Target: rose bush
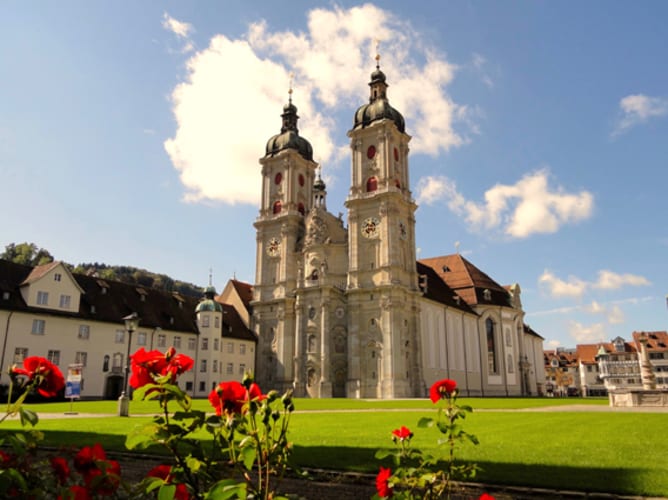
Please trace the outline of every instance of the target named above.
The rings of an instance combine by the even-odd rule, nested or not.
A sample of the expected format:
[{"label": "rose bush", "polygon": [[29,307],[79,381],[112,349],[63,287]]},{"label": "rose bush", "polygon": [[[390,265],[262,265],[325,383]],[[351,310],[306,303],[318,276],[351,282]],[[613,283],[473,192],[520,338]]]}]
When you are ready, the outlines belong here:
[{"label": "rose bush", "polygon": [[[411,448],[411,441],[413,434],[405,425],[391,432],[392,441],[399,446],[393,450],[379,450],[375,455],[377,459],[392,458],[395,469],[381,467],[376,479],[377,498],[418,499],[433,499],[450,498],[452,481],[456,479],[468,479],[473,478],[478,467],[474,464],[458,463],[455,458],[455,449],[466,441],[478,445],[478,439],[473,435],[465,432],[457,420],[465,418],[473,409],[469,406],[457,404],[458,389],[455,380],[444,379],[436,382],[430,387],[429,396],[434,405],[444,400],[446,406],[438,408],[437,418],[423,418],[419,420],[418,427],[423,428],[435,427],[445,436],[438,439],[436,443],[437,453],[433,454]],[[492,496],[484,494],[480,500],[490,500]]]},{"label": "rose bush", "polygon": [[[23,360],[23,367],[13,366],[9,369],[10,381],[8,407],[0,422],[18,414],[24,428],[28,427],[27,431],[2,435],[0,443],[6,450],[0,451],[0,498],[27,498],[31,499],[48,498],[86,500],[94,498],[117,496],[121,487],[120,466],[116,461],[107,459],[105,451],[99,444],[77,450],[62,450],[59,455],[48,457],[37,453],[37,448],[42,438],[42,434],[33,429],[39,419],[35,413],[23,407],[23,403],[29,394],[36,392],[45,397],[56,397],[65,386],[65,380],[59,368],[46,359],[39,357],[29,357]],[[23,391],[13,404],[12,393],[17,390]],[[122,496],[128,496],[127,489]]]},{"label": "rose bush", "polygon": [[[214,414],[192,410],[192,400],[177,384],[178,376],[193,368],[193,360],[171,348],[164,353],[141,348],[131,356],[133,399],[157,400],[161,411],[150,423],[128,433],[125,446],[131,450],[164,448],[169,454],[168,463],[153,468],[139,484],[129,485],[122,481],[120,464],[110,458],[99,444],[61,451],[49,457],[35,453],[43,435],[34,429],[38,416],[22,406],[26,396],[34,391],[45,397],[54,397],[64,389],[65,381],[58,367],[41,357],[26,358],[22,367],[13,366],[10,370],[9,400],[6,413],[0,421],[18,414],[25,432],[1,435],[0,443],[5,449],[0,451],[0,498],[47,498],[85,500],[96,498],[150,498],[186,500],[203,498],[221,500],[232,498],[278,500],[277,488],[288,466],[292,448],[288,438],[288,427],[294,407],[290,390],[280,397],[275,390],[265,395],[249,374],[241,381],[221,381],[208,396]],[[445,402],[438,409],[437,418],[423,418],[417,423],[420,428],[436,427],[444,437],[437,441],[437,453],[431,454],[410,447],[414,433],[404,425],[390,432],[396,449],[376,452],[377,459],[392,458],[395,468],[381,467],[376,479],[377,498],[424,499],[449,498],[453,480],[474,477],[476,465],[455,461],[455,449],[466,441],[477,444],[477,439],[464,431],[458,421],[473,409],[457,404],[458,388],[453,380],[443,379],[432,385],[428,394],[434,404]],[[23,391],[15,402],[11,403],[13,390]],[[212,436],[210,441],[200,439],[202,431]],[[484,494],[479,500],[494,500],[490,495]],[[177,404],[176,412],[169,411],[172,403]]]},{"label": "rose bush", "polygon": [[[129,433],[125,445],[130,450],[160,447],[167,450],[173,463],[156,468],[138,486],[146,494],[157,493],[159,498],[213,498],[218,499],[237,498],[278,499],[276,489],[288,465],[291,446],[287,439],[289,419],[294,408],[290,392],[286,393],[280,398],[274,390],[265,395],[249,374],[242,381],[222,381],[208,394],[215,416],[192,409],[190,397],[175,384],[176,376],[193,367],[192,360],[171,350],[164,354],[140,350],[132,356],[134,399],[158,399],[162,412],[150,424]],[[202,441],[200,431],[210,433],[212,442]],[[181,410],[173,413],[168,409],[171,402],[177,403]]]}]

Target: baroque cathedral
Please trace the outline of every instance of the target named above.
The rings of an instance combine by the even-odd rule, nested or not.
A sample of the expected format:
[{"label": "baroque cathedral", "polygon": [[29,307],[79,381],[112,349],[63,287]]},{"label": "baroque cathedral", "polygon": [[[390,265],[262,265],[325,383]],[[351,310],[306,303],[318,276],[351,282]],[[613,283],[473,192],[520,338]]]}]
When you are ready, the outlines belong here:
[{"label": "baroque cathedral", "polygon": [[317,397],[387,398],[424,397],[428,385],[441,378],[454,378],[465,395],[536,395],[542,392],[542,338],[524,324],[519,285],[501,286],[459,254],[416,261],[415,214],[417,207],[409,187],[409,140],[402,114],[389,104],[387,79],[377,63],[369,81],[370,99],[354,113],[353,126],[349,133],[351,153],[351,183],[346,203],[347,223],[327,210],[326,187],[319,174],[310,142],[299,135],[297,109],[290,98],[283,110],[281,132],[267,140],[265,155],[260,159],[262,182],[261,208],[255,222],[257,247],[255,284],[253,290],[251,327],[257,336],[256,379],[262,388],[284,390],[292,387],[296,396]]}]

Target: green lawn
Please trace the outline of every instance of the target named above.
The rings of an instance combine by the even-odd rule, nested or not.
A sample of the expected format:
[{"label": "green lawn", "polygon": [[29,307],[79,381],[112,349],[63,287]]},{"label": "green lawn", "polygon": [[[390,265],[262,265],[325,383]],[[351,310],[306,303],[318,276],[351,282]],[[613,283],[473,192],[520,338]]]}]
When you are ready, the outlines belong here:
[{"label": "green lawn", "polygon": [[[464,421],[465,429],[479,437],[480,446],[467,445],[460,450],[458,457],[477,463],[483,468],[477,479],[481,482],[638,495],[668,496],[668,460],[665,455],[668,445],[668,433],[664,432],[668,413],[590,412],[551,411],[547,412],[509,412],[504,410],[570,404],[608,405],[606,399],[484,399],[462,398],[460,402],[486,411],[474,412]],[[372,472],[378,471],[379,463],[373,457],[377,448],[393,446],[389,436],[393,429],[406,425],[416,433],[412,444],[423,449],[432,446],[440,435],[435,429],[419,429],[416,424],[421,416],[434,416],[434,406],[427,400],[373,401],[345,400],[299,400],[295,402],[298,411],[292,416],[291,435],[295,448],[294,458],[298,464],[313,467]],[[125,435],[129,429],[147,421],[150,417],[114,418],[42,418],[37,427],[45,433],[47,443],[56,446],[99,442],[109,449],[124,449]],[[116,413],[116,401],[104,402],[74,402],[73,409],[81,413]],[[69,402],[30,406],[34,411],[54,413],[69,411]],[[131,415],[151,415],[157,404],[132,401]],[[3,429],[15,429],[21,426],[16,420],[2,423]],[[198,400],[194,406],[209,411],[208,401]]]}]

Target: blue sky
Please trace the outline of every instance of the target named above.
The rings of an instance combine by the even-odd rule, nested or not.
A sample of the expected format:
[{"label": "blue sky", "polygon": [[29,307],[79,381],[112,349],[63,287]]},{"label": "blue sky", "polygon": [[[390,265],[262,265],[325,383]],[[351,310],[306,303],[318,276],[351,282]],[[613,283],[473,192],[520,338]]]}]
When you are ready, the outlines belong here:
[{"label": "blue sky", "polygon": [[417,244],[421,258],[460,252],[501,284],[520,283],[527,322],[546,339],[545,348],[606,340],[638,330],[666,330],[668,285],[666,204],[668,133],[667,3],[662,1],[514,2],[477,1],[352,3],[276,2],[29,2],[7,1],[0,11],[0,196],[4,209],[0,219],[0,246],[28,240],[48,249],[59,261],[133,265],[204,286],[211,267],[218,291],[231,276],[254,282],[255,236],[252,224],[258,213],[261,156],[267,139],[280,130],[280,115],[293,72],[293,102],[299,107],[300,131],[312,144],[328,188],[328,209],[342,213],[350,179],[347,131],[356,107],[366,102],[377,38],[382,68],[388,77],[390,102],[404,114],[411,139],[411,186],[417,204]]}]

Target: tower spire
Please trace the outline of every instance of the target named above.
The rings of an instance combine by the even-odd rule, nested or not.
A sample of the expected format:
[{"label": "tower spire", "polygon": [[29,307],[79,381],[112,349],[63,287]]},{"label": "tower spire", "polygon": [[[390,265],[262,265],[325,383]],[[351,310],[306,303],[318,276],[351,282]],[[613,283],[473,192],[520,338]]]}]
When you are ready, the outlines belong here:
[{"label": "tower spire", "polygon": [[292,104],[293,83],[294,77],[294,72],[291,72],[289,75],[289,88],[288,92],[289,96],[289,104]]}]

